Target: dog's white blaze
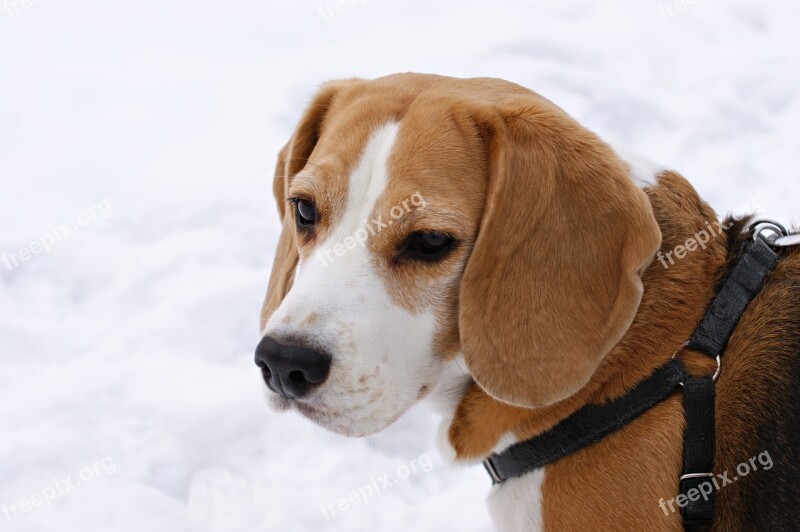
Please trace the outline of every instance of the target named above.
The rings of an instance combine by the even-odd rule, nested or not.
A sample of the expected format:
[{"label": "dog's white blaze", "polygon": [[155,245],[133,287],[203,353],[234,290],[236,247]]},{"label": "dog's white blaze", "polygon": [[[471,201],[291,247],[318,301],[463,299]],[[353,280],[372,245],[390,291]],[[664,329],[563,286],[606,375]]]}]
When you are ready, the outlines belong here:
[{"label": "dog's white blaze", "polygon": [[[352,435],[368,434],[385,428],[417,401],[422,387],[432,388],[438,379],[442,364],[432,351],[436,322],[432,311],[412,313],[392,302],[368,246],[357,245],[340,255],[316,252],[307,257],[296,274],[293,286],[266,326],[263,334],[278,337],[302,337],[332,354],[331,372],[326,382],[303,403],[314,410],[313,419],[329,429]],[[373,217],[373,209],[388,183],[387,161],[398,131],[398,124],[391,123],[374,131],[350,177],[345,210],[328,237],[319,247],[323,252],[347,241]]]},{"label": "dog's white blaze", "polygon": [[541,468],[519,477],[506,480],[503,484],[493,487],[488,499],[489,511],[495,526],[499,532],[516,532],[520,531],[533,532],[543,530],[541,487],[544,479],[545,469]]}]

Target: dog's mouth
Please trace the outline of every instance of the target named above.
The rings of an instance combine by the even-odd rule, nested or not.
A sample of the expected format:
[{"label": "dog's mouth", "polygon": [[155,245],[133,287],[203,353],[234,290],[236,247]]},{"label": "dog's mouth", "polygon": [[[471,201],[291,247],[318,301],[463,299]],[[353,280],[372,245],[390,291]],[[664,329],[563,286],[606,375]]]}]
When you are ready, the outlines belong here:
[{"label": "dog's mouth", "polygon": [[287,398],[266,388],[265,393],[270,407],[274,410],[280,412],[288,411],[293,409],[310,418],[315,421],[314,417],[337,415],[330,411],[323,406],[316,403],[318,402],[310,403],[308,400]]},{"label": "dog's mouth", "polygon": [[368,400],[360,401],[354,405],[356,396],[341,395],[331,398],[331,402],[343,404],[335,406],[324,399],[324,395],[315,394],[310,397],[299,399],[290,399],[266,390],[267,399],[271,408],[277,412],[295,411],[326,430],[348,437],[364,437],[380,432],[394,423],[418,401],[430,388],[425,386],[419,395],[409,404],[398,404],[383,395],[379,390],[371,393]]}]

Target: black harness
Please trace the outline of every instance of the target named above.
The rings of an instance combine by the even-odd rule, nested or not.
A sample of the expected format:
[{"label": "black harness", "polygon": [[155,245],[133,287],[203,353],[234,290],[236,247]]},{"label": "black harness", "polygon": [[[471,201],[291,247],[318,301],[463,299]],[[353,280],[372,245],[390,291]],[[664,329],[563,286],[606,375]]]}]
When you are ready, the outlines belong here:
[{"label": "black harness", "polygon": [[[779,260],[779,254],[772,250],[800,244],[800,234],[788,234],[785,228],[776,222],[762,221],[752,224],[753,228],[761,227],[752,239],[744,244],[744,249],[689,340],[679,347],[671,359],[625,395],[601,404],[590,404],[580,409],[539,436],[512,445],[502,452],[490,455],[483,463],[494,484],[531,472],[590,445],[624,426],[669,396],[679,387],[683,387],[683,400],[686,428],[684,432],[683,467],[678,490],[686,505],[680,505],[685,529],[694,531],[707,530],[712,522],[715,490],[710,488],[714,479],[713,468],[715,448],[715,383],[721,371],[721,360],[730,337],[743,313]],[[675,356],[685,347],[703,353],[716,361],[717,367],[713,376],[692,377]]]}]

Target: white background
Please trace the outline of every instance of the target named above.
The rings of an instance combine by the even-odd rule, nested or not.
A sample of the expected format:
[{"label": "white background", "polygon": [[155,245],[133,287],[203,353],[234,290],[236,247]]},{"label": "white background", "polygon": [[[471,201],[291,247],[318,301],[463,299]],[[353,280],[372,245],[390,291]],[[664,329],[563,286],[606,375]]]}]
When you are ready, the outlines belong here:
[{"label": "white background", "polygon": [[[0,518],[2,531],[364,530],[471,531],[492,529],[483,502],[490,483],[481,468],[452,469],[443,465],[432,443],[437,419],[424,407],[416,408],[384,434],[356,441],[329,434],[293,414],[277,415],[266,408],[251,355],[258,340],[257,320],[279,227],[270,188],[274,159],[316,86],[325,79],[416,71],[461,76],[495,76],[518,82],[547,96],[599,134],[682,171],[721,215],[748,203],[787,223],[798,214],[800,126],[799,4],[794,1],[705,0],[679,8],[666,0],[457,2],[378,0],[359,1],[323,15],[332,1],[38,1],[28,6],[0,0],[0,253],[15,254],[54,231],[51,226],[85,220],[87,210],[105,200],[114,214],[96,216],[76,233],[11,269],[0,262],[0,504],[17,505],[52,485],[53,476],[78,478],[85,467],[109,457],[115,472],[101,472],[45,505]],[[426,453],[435,460],[434,470],[402,480],[384,492],[327,520],[319,508]]]}]

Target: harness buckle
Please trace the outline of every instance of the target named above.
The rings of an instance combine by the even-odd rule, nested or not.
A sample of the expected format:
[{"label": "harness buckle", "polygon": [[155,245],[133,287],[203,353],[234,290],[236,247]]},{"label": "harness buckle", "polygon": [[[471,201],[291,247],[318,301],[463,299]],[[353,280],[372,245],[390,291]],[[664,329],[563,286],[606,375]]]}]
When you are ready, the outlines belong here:
[{"label": "harness buckle", "polygon": [[[681,514],[686,530],[707,530],[713,518],[713,506],[715,487],[713,483],[714,473],[691,473],[680,476],[679,492],[685,499],[685,504],[681,508]],[[690,492],[695,492],[695,498],[690,497]]]},{"label": "harness buckle", "polygon": [[707,473],[693,473],[685,474],[680,477],[681,482],[685,480],[691,479],[704,478],[712,478],[715,476],[711,471]]},{"label": "harness buckle", "polygon": [[770,244],[772,247],[781,248],[791,247],[800,245],[800,233],[795,233],[782,236],[775,239]]}]

